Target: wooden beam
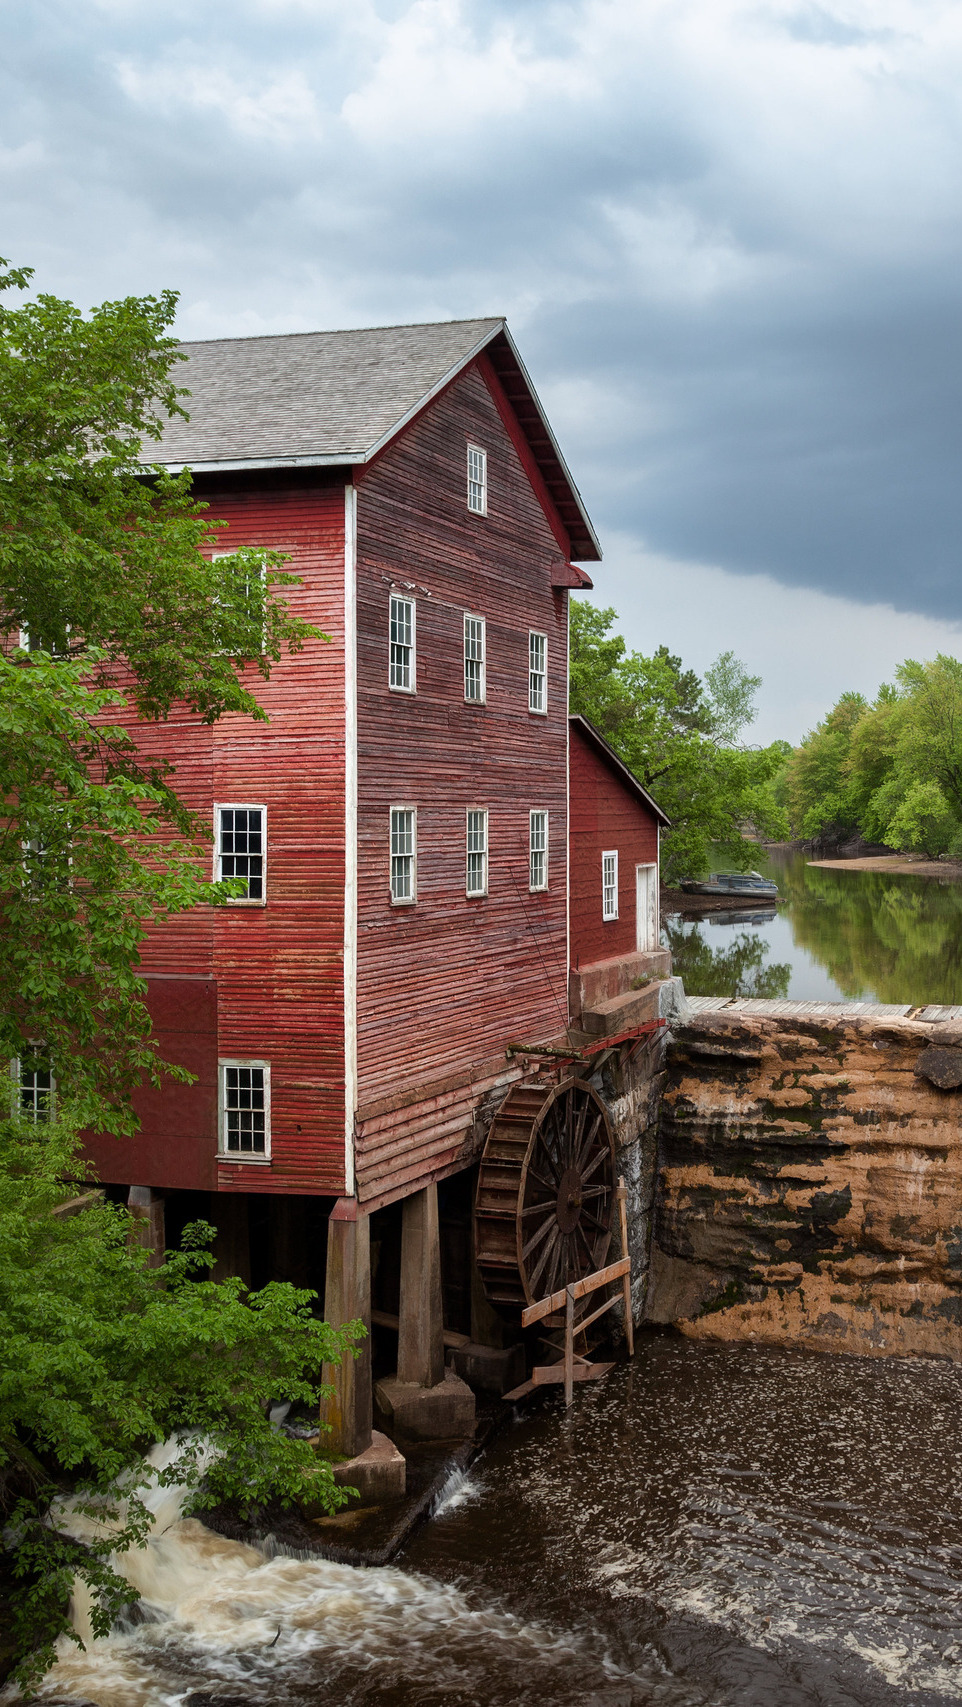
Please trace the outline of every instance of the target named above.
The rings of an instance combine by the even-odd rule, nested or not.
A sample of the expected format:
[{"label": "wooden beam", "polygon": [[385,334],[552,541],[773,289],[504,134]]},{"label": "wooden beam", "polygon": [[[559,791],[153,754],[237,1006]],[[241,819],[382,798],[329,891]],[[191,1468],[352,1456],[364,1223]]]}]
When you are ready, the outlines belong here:
[{"label": "wooden beam", "polygon": [[609,1282],[620,1279],[630,1271],[630,1258],[626,1257],[586,1277],[569,1288],[565,1288],[525,1308],[522,1314],[522,1327],[527,1327],[549,1315],[566,1308],[569,1289],[574,1299],[581,1299]]}]

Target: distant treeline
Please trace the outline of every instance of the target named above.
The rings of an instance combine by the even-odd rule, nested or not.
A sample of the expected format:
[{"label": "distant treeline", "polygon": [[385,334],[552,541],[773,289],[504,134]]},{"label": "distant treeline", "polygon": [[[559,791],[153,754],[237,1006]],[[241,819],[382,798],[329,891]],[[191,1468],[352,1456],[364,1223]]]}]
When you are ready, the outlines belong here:
[{"label": "distant treeline", "polygon": [[786,761],[782,775],[773,782],[776,797],[785,808],[793,836],[837,843],[857,836],[902,851],[916,851],[931,856],[962,853],[962,661],[941,654],[928,664],[908,660],[897,669],[895,684],[884,684],[871,704],[860,693],[846,693]]}]

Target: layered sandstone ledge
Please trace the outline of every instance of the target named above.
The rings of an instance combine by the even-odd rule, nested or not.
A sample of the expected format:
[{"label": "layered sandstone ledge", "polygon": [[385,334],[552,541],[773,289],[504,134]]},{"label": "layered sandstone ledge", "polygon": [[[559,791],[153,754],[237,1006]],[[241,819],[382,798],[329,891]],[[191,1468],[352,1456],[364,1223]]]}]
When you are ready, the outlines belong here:
[{"label": "layered sandstone ledge", "polygon": [[722,1012],[698,1014],[674,1029],[661,1112],[647,1319],[674,1323],[689,1336],[775,1344],[866,1355],[923,1354],[962,1360],[962,1089],[940,1090],[915,1072],[931,1045],[962,1049],[962,1025],[879,1018],[763,1017]]}]

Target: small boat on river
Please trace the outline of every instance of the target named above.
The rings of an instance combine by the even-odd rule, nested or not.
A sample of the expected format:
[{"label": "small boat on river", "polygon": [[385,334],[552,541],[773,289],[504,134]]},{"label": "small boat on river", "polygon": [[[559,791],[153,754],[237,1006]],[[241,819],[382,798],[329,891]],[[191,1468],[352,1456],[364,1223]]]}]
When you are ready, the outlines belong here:
[{"label": "small boat on river", "polygon": [[746,873],[713,873],[706,881],[682,880],[680,886],[684,893],[706,898],[737,898],[746,902],[770,902],[778,896],[777,884],[757,872]]}]

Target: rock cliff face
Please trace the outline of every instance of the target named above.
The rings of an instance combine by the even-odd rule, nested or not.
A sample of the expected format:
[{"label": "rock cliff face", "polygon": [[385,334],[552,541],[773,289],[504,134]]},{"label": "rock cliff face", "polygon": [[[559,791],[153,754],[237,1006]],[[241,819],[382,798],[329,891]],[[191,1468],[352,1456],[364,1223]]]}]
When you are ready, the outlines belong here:
[{"label": "rock cliff face", "polygon": [[661,1115],[647,1320],[674,1323],[691,1337],[764,1342],[868,1355],[923,1354],[962,1360],[962,1089],[941,1089],[923,1076],[938,1050],[962,1048],[962,1029],[908,1020],[765,1018],[721,1012],[698,1015],[674,1029]]}]

